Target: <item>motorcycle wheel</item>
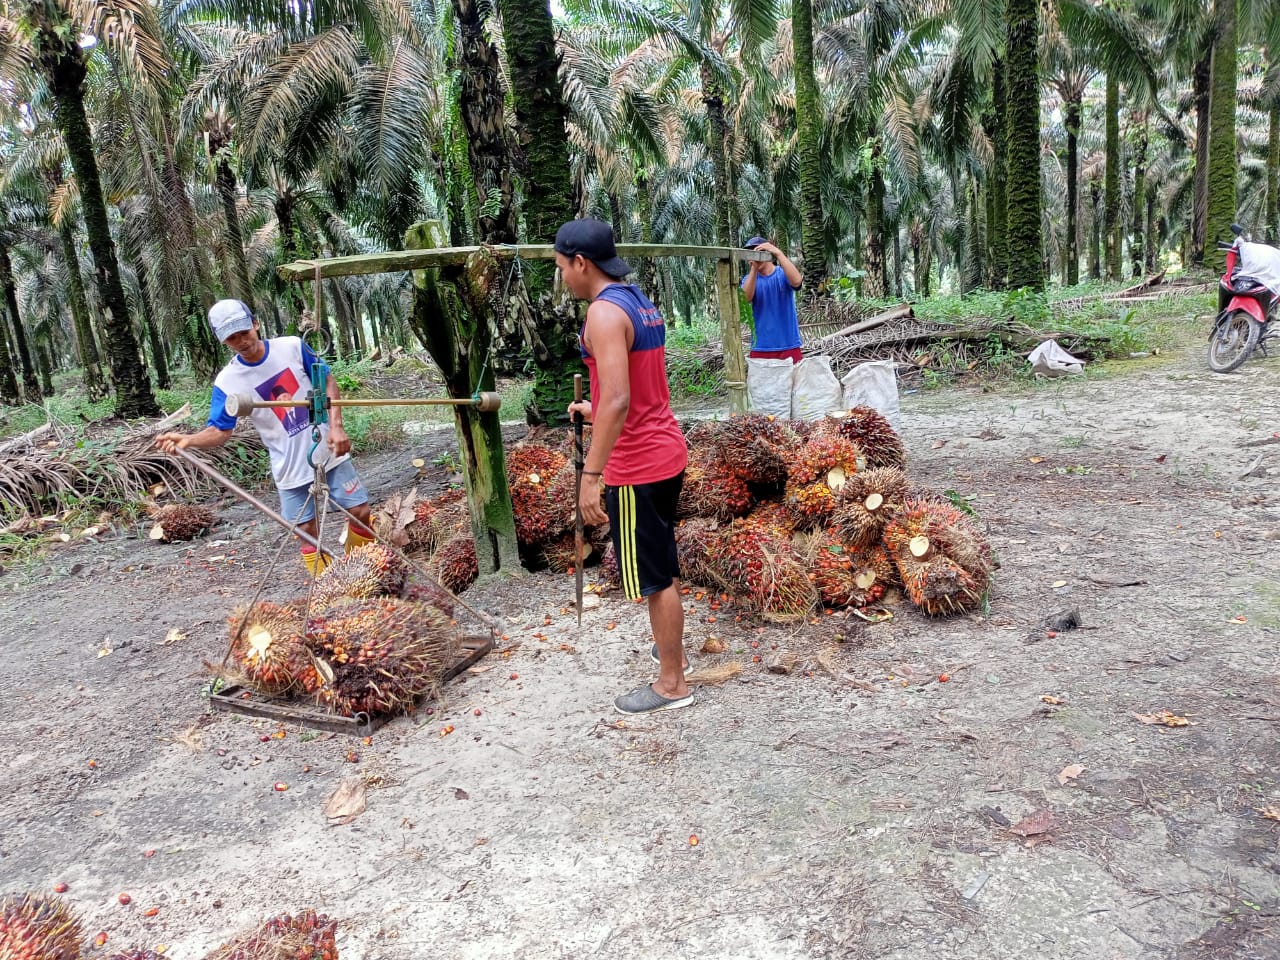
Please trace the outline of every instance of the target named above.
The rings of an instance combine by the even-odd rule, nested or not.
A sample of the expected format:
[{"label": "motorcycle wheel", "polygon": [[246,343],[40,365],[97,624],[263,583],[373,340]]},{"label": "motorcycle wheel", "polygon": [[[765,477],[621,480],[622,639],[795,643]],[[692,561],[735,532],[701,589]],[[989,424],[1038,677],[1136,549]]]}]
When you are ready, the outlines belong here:
[{"label": "motorcycle wheel", "polygon": [[1244,310],[1236,310],[1218,321],[1210,338],[1208,353],[1208,364],[1211,370],[1218,373],[1232,372],[1244,362],[1258,345],[1260,334],[1260,325]]}]

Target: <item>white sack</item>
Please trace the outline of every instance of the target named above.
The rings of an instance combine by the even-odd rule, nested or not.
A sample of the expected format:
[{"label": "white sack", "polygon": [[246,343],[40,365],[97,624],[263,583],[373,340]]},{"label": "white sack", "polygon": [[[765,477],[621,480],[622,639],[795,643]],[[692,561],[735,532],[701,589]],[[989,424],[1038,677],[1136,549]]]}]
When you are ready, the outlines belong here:
[{"label": "white sack", "polygon": [[900,432],[901,426],[898,386],[895,361],[883,360],[862,363],[855,367],[841,380],[843,389],[842,406],[846,409],[862,406],[871,407],[883,415],[895,430]]},{"label": "white sack", "polygon": [[753,412],[773,416],[782,419],[790,419],[791,412],[792,379],[795,365],[789,360],[752,358],[747,359],[747,388],[749,409]]},{"label": "white sack", "polygon": [[1032,364],[1033,371],[1037,376],[1055,377],[1084,374],[1084,361],[1068,353],[1054,340],[1050,339],[1043,342],[1028,355],[1028,362]]},{"label": "white sack", "polygon": [[842,403],[842,391],[840,382],[832,370],[830,356],[815,356],[805,358],[795,365],[792,384],[790,416],[793,420],[811,421],[821,419],[831,411],[839,409]]}]

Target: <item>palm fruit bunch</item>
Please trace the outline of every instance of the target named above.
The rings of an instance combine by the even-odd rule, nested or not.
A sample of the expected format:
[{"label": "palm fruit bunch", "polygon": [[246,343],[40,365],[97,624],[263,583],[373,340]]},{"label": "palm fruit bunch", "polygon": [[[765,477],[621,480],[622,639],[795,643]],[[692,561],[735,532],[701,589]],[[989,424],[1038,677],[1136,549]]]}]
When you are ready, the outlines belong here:
[{"label": "palm fruit bunch", "polygon": [[785,503],[778,501],[762,501],[747,516],[740,519],[742,524],[756,527],[777,538],[788,539],[796,532],[796,523],[795,516]]},{"label": "palm fruit bunch", "polygon": [[409,553],[425,552],[430,554],[452,531],[452,527],[460,521],[460,508],[464,495],[463,489],[453,489],[432,498],[415,501],[413,519],[403,528],[406,538],[405,551]]},{"label": "palm fruit bunch", "polygon": [[597,583],[604,588],[616,588],[621,586],[621,578],[620,569],[616,552],[612,543],[609,543],[603,550],[597,575]]},{"label": "palm fruit bunch", "polygon": [[827,532],[822,532],[809,539],[808,556],[811,566],[810,577],[823,604],[828,607],[863,606],[867,601],[867,592],[858,584],[858,577],[853,568],[854,558],[849,549],[835,536]]},{"label": "palm fruit bunch", "polygon": [[[576,538],[573,531],[558,537],[543,547],[543,557],[549,569],[556,573],[573,573],[578,561],[578,550],[576,546]],[[590,563],[599,552],[595,544],[589,539],[584,538],[581,550],[584,566]]]},{"label": "palm fruit bunch", "polygon": [[837,497],[830,523],[831,528],[846,542],[855,547],[866,547],[878,542],[885,526],[901,509],[907,483],[906,473],[892,466],[867,469],[849,477]]},{"label": "palm fruit bunch", "polygon": [[931,616],[962,612],[977,607],[990,585],[994,564],[989,545],[965,514],[950,504],[931,499],[907,499],[900,515],[888,524],[884,532],[884,543],[892,557],[911,601]]},{"label": "palm fruit bunch", "polygon": [[0,957],[4,960],[77,960],[81,955],[81,923],[65,904],[50,898],[16,893],[0,899]]},{"label": "palm fruit bunch", "polygon": [[295,916],[283,914],[266,921],[255,933],[240,937],[206,955],[205,960],[338,960],[336,941],[337,920],[311,910],[307,910]]},{"label": "palm fruit bunch", "polygon": [[235,640],[231,653],[240,670],[254,688],[267,695],[281,695],[297,687],[312,693],[320,684],[306,640],[302,606],[305,601],[293,601],[285,604],[259,602],[250,609],[236,611],[230,619],[230,630]]},{"label": "palm fruit bunch", "polygon": [[851,409],[842,416],[829,418],[819,423],[818,432],[837,435],[855,443],[862,452],[868,467],[887,467],[904,468],[906,463],[905,447],[900,437],[883,415],[871,407],[859,406]]},{"label": "palm fruit bunch", "polygon": [[311,605],[313,610],[321,610],[334,603],[346,598],[369,598],[381,596],[397,596],[403,591],[408,573],[406,562],[397,552],[380,543],[368,543],[335,560],[315,581],[311,593]]},{"label": "palm fruit bunch", "polygon": [[352,599],[333,605],[308,623],[311,646],[318,656],[325,683],[317,690],[317,700],[345,716],[383,714],[411,708],[417,698],[437,687],[446,668],[456,657],[459,645],[453,622],[445,613],[430,605],[384,597],[364,600]]},{"label": "palm fruit bunch", "polygon": [[[715,441],[719,453],[730,464],[738,476],[753,486],[781,489],[788,479],[788,466],[801,446],[803,441],[788,422],[760,414],[741,414],[716,424]],[[689,436],[692,444],[694,435],[692,430]]]},{"label": "palm fruit bunch", "polygon": [[706,518],[690,518],[679,523],[675,530],[679,569],[683,581],[710,587],[723,588],[717,565],[711,557],[721,533],[716,522]]},{"label": "palm fruit bunch", "polygon": [[552,482],[568,461],[563,454],[543,444],[525,443],[516,446],[506,454],[506,469],[515,523],[517,539],[527,545],[540,545],[562,532],[572,522],[574,505],[570,502],[558,501],[551,497]]},{"label": "palm fruit bunch", "polygon": [[699,446],[691,450],[677,507],[677,517],[702,517],[725,521],[747,513],[754,502],[749,485],[713,447]]},{"label": "palm fruit bunch", "polygon": [[216,515],[210,508],[186,504],[175,503],[163,506],[154,512],[153,517],[155,522],[149,533],[149,538],[164,543],[191,540],[207,531],[213,524]]},{"label": "palm fruit bunch", "polygon": [[797,554],[789,540],[774,536],[757,526],[740,520],[734,522],[712,545],[710,558],[722,582],[732,586],[740,599],[756,610],[767,620],[786,622],[804,618],[816,607],[818,599],[816,590],[808,575],[808,564]]},{"label": "palm fruit bunch", "polygon": [[788,477],[785,491],[786,501],[800,525],[813,527],[824,521],[835,509],[837,496],[852,476],[862,469],[864,463],[859,448],[852,442],[841,437],[829,435],[817,435],[802,446],[788,466]]},{"label": "palm fruit bunch", "polygon": [[477,580],[479,575],[478,561],[474,540],[469,533],[459,533],[441,545],[425,566],[427,571],[447,590],[454,594],[460,593]]}]

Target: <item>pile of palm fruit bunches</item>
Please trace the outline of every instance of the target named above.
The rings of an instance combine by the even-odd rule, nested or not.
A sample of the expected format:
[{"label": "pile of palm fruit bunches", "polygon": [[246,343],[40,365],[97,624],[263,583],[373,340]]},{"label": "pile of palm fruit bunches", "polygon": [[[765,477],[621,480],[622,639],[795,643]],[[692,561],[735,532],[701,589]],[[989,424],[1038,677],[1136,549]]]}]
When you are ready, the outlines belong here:
[{"label": "pile of palm fruit bunches", "polygon": [[[981,605],[996,566],[988,543],[969,516],[944,497],[909,484],[902,441],[883,416],[871,408],[859,407],[813,422],[786,421],[756,414],[684,424],[691,456],[679,502],[677,540],[684,581],[730,595],[739,606],[775,623],[801,619],[821,608],[862,607],[879,602],[889,589],[901,587],[913,603],[930,615],[955,614]],[[558,572],[571,570],[575,561],[573,528],[574,470],[567,430],[563,439],[524,442],[507,451],[506,463],[521,557],[529,567],[547,566]],[[475,552],[460,490],[413,504],[412,519],[397,531],[406,550],[426,555],[428,568],[451,592],[460,592],[476,578]],[[588,529],[588,563],[600,562],[602,584],[617,586],[618,572],[606,528]]]},{"label": "pile of palm fruit bunches", "polygon": [[[27,894],[11,894],[0,899],[0,957],[4,960],[75,960],[105,946],[111,938],[105,931],[98,933],[90,945],[85,941],[82,922],[62,898]],[[338,960],[336,941],[337,920],[311,910],[294,915],[282,914],[263,923],[257,930],[238,937],[207,954],[204,960],[276,960],[287,957],[291,960]],[[146,947],[135,946],[101,955],[104,960],[162,960],[163,945],[154,950]],[[121,903],[128,903],[127,895],[121,894]],[[67,886],[59,885],[64,893]]]}]

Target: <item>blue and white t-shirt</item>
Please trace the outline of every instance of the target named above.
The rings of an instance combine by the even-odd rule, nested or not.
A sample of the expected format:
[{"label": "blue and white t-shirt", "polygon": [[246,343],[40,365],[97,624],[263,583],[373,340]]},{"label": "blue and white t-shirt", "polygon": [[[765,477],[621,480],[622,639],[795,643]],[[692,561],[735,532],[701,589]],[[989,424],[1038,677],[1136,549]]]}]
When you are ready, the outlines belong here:
[{"label": "blue and white t-shirt", "polygon": [[[311,368],[319,359],[299,337],[281,337],[264,340],[265,355],[257,364],[246,363],[237,354],[215,378],[208,424],[222,430],[233,430],[236,419],[225,412],[226,396],[237,394],[256,395],[264,400],[305,399],[310,391]],[[273,477],[278,487],[291,490],[313,481],[314,472],[307,459],[313,441],[306,407],[254,409],[250,417],[269,453]],[[328,424],[321,426],[321,439],[314,455],[315,462],[330,470],[351,456],[333,457],[327,446]]]}]

